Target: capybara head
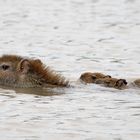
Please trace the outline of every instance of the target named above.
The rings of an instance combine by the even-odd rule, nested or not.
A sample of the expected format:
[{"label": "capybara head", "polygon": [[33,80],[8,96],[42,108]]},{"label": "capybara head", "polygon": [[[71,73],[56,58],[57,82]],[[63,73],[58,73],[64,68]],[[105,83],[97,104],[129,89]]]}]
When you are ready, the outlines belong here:
[{"label": "capybara head", "polygon": [[134,82],[135,85],[139,87],[140,87],[140,79],[136,79]]},{"label": "capybara head", "polygon": [[96,73],[86,72],[82,74],[81,73],[80,79],[86,83],[95,83],[96,80],[102,78],[111,78],[111,76],[109,75],[105,75],[101,73]]},{"label": "capybara head", "polygon": [[98,84],[101,84],[107,87],[113,87],[119,89],[124,89],[126,86],[127,85],[127,81],[124,79],[110,78],[101,78],[95,81],[97,82],[94,83]]},{"label": "capybara head", "polygon": [[123,88],[127,85],[127,81],[124,79],[118,79],[116,82],[115,87],[119,89],[119,88]]},{"label": "capybara head", "polygon": [[38,87],[42,86],[46,84],[47,85],[66,86],[68,85],[68,81],[65,80],[65,78],[53,71],[48,67],[47,67],[38,59],[31,59],[22,57],[15,55],[2,55],[4,56],[0,57],[0,85],[6,86],[17,87]]}]

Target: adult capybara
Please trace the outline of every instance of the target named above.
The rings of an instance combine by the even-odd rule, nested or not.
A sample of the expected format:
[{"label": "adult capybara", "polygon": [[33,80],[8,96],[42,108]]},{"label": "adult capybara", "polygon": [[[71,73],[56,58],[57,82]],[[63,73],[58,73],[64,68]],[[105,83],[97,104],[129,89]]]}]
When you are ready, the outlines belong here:
[{"label": "adult capybara", "polygon": [[66,87],[70,84],[69,83],[64,77],[47,67],[38,59],[32,59],[19,56],[15,55],[2,55],[4,56],[0,57],[0,85],[14,87],[36,87],[51,86],[55,86]]}]

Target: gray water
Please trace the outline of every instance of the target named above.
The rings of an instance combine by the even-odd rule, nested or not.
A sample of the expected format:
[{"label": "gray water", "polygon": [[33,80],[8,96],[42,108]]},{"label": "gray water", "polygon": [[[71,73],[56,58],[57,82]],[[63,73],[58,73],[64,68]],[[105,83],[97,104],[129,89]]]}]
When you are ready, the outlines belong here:
[{"label": "gray water", "polygon": [[39,58],[48,66],[59,72],[71,81],[75,88],[61,89],[10,89],[0,88],[0,139],[3,140],[89,140],[140,140],[140,89],[136,88],[132,88],[121,90],[103,87],[96,85],[83,85],[77,81],[81,73],[86,71],[101,72],[111,75],[118,78],[126,78],[130,83],[134,79],[140,77],[140,26],[140,0],[20,0],[0,0],[0,55],[5,54],[16,54],[35,58]]}]

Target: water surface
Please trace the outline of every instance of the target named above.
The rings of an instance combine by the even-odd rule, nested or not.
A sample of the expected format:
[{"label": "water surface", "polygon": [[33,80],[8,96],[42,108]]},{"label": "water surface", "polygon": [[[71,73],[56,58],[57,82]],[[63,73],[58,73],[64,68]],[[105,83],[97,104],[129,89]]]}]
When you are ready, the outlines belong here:
[{"label": "water surface", "polygon": [[6,89],[1,86],[0,90],[0,138],[3,140],[58,140],[119,140],[140,140],[140,89],[136,88],[132,88],[123,90],[119,90],[103,87],[96,85],[86,85],[76,82],[81,74],[86,71],[96,71],[108,74],[118,78],[126,78],[129,82],[140,76],[140,45],[140,17],[140,1],[138,0],[77,0],[16,0],[0,0],[0,55],[5,54],[16,54],[35,58],[39,58],[46,64],[62,74],[71,81],[75,88],[61,89]]}]

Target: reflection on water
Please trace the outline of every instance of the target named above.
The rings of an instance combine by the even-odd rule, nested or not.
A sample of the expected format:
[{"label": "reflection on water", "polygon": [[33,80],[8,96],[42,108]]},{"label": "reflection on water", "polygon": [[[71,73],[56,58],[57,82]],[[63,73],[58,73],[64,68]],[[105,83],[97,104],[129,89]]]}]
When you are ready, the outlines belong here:
[{"label": "reflection on water", "polygon": [[[12,92],[10,91],[13,90],[13,92],[18,94],[22,93],[27,94],[31,94],[41,96],[47,96],[60,95],[65,94],[65,90],[68,88],[15,88],[1,87],[3,89],[8,89],[8,92]],[[4,97],[7,91],[4,90]]]},{"label": "reflection on water", "polygon": [[85,85],[77,82],[80,74],[86,71],[99,71],[116,77],[125,78],[131,81],[140,76],[139,70],[140,66],[139,55],[140,51],[139,47],[140,25],[140,2],[137,0],[120,0],[116,1],[108,0],[60,0],[62,1],[54,0],[29,0],[31,1],[23,0],[22,1],[16,0],[1,0],[0,3],[0,54],[10,53],[39,58],[47,65],[60,72],[70,80],[73,87],[60,89],[62,88],[44,88],[12,89],[0,87],[0,136],[2,140],[14,140],[12,139],[35,140],[45,139],[54,140],[62,139],[69,140],[110,140],[140,140],[140,89],[136,88],[129,88],[124,90],[120,90],[102,87],[98,85]]}]

